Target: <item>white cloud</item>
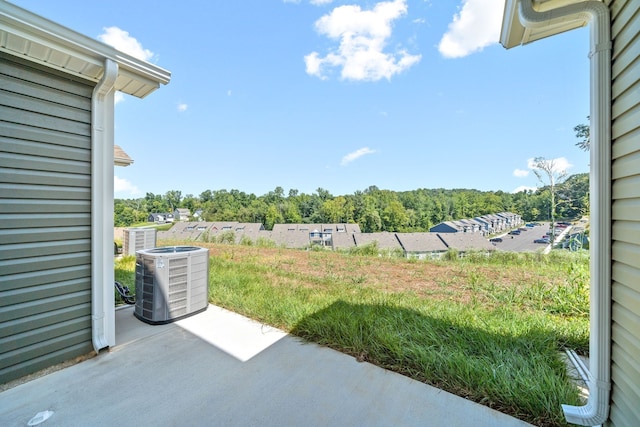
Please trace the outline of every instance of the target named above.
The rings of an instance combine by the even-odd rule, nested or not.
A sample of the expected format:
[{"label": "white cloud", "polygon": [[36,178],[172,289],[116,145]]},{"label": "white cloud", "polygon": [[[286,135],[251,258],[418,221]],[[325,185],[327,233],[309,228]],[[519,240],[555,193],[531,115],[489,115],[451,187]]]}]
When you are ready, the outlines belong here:
[{"label": "white cloud", "polygon": [[334,1],[332,0],[310,0],[310,4],[318,6],[331,4]]},{"label": "white cloud", "polygon": [[345,5],[334,8],[330,13],[320,18],[315,24],[316,31],[320,34],[339,42],[339,46],[328,53],[323,57],[317,52],[313,52],[305,56],[306,72],[310,75],[325,79],[329,70],[335,68],[341,69],[341,78],[346,80],[369,81],[376,81],[384,78],[389,79],[394,75],[406,70],[420,61],[421,55],[410,55],[406,50],[400,49],[390,54],[384,51],[387,41],[392,36],[392,22],[407,13],[406,0],[393,0],[395,1],[379,2],[370,10],[363,10],[357,5]]},{"label": "white cloud", "polygon": [[462,5],[458,12],[453,17],[453,21],[449,24],[447,32],[443,36],[438,46],[438,50],[446,58],[457,58],[467,56],[499,41],[502,17],[504,9],[504,0],[462,0]]},{"label": "white cloud", "polygon": [[530,172],[529,170],[515,169],[513,172],[513,176],[521,178],[526,177],[528,176]]},{"label": "white cloud", "polygon": [[114,176],[114,193],[123,193],[124,195],[133,196],[137,195],[141,193],[139,189],[134,185],[125,179]]},{"label": "white cloud", "polygon": [[179,112],[183,112],[187,110],[188,109],[188,105],[184,103],[179,103],[177,107],[177,109]]},{"label": "white cloud", "polygon": [[124,102],[125,100],[124,94],[122,92],[116,91],[114,95],[114,105],[116,105],[120,103],[120,102]]},{"label": "white cloud", "polygon": [[138,40],[130,36],[128,32],[116,27],[108,27],[104,28],[103,27],[104,33],[98,36],[99,40],[111,46],[140,60],[149,61],[153,58],[154,54],[149,49],[144,49]]},{"label": "white cloud", "polygon": [[350,163],[363,156],[368,154],[372,154],[376,152],[376,150],[373,150],[368,147],[364,147],[357,150],[346,155],[342,158],[341,165],[345,166]]},{"label": "white cloud", "polygon": [[[568,170],[574,166],[564,157],[561,157],[553,159],[546,159],[548,163],[553,165],[552,171],[555,173],[560,173]],[[535,169],[535,158],[531,158],[527,160],[529,170],[530,169]]]},{"label": "white cloud", "polygon": [[536,187],[524,186],[520,186],[518,187],[511,192],[514,193],[514,194],[519,192],[528,191],[530,190],[535,192],[537,189]]}]

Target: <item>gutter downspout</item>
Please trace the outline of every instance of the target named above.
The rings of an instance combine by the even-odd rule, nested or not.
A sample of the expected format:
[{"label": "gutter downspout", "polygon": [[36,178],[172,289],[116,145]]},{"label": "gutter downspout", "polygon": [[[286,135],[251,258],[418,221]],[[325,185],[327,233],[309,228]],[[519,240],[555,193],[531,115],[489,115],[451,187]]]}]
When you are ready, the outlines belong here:
[{"label": "gutter downspout", "polygon": [[591,205],[591,235],[592,239],[590,263],[591,278],[590,287],[591,306],[590,337],[590,371],[588,380],[589,398],[585,406],[562,405],[567,422],[588,426],[598,425],[607,422],[610,406],[611,372],[611,193],[611,55],[610,16],[608,7],[600,1],[587,1],[543,12],[537,12],[533,9],[532,0],[520,0],[519,19],[525,28],[544,26],[555,22],[561,22],[569,17],[580,17],[590,22],[590,91],[591,139],[590,156],[591,166],[590,189],[592,197],[596,200],[595,206]]},{"label": "gutter downspout", "polygon": [[95,87],[92,94],[91,131],[91,220],[92,324],[92,337],[93,347],[97,354],[102,349],[115,344],[115,321],[113,285],[114,281],[113,258],[113,178],[114,148],[113,118],[114,102],[114,87],[118,73],[118,64],[110,59],[105,59],[104,73],[100,81]]}]

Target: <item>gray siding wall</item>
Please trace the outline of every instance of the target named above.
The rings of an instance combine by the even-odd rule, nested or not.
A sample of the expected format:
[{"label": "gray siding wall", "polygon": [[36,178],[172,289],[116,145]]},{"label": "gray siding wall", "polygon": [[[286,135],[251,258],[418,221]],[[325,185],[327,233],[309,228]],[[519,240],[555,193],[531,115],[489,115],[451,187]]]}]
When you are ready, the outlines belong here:
[{"label": "gray siding wall", "polygon": [[640,336],[640,81],[640,36],[640,2],[628,0],[611,1],[613,49],[612,58],[612,119],[613,123],[612,138],[612,204],[612,246],[612,383],[610,425],[621,426],[640,426]]},{"label": "gray siding wall", "polygon": [[91,336],[91,105],[92,87],[85,82],[75,81],[61,73],[56,73],[0,52],[0,383],[4,383],[55,364],[92,351]]}]

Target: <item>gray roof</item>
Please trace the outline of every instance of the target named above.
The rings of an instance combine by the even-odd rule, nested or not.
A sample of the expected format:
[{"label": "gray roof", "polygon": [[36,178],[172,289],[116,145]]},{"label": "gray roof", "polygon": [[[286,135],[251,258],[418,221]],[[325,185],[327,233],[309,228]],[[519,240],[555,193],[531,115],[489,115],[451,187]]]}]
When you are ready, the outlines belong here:
[{"label": "gray roof", "polygon": [[320,223],[313,223],[309,224],[301,223],[295,224],[274,224],[272,231],[277,232],[293,232],[297,231],[304,232],[311,232],[315,230],[321,232],[330,229],[332,233],[337,233],[341,232],[350,233],[360,233],[360,228],[358,224],[348,223],[330,223],[326,224]]},{"label": "gray roof", "polygon": [[378,248],[381,249],[402,249],[402,248],[397,238],[395,233],[385,232],[380,232],[378,233],[358,233],[352,234],[355,240],[356,246],[364,246],[373,242],[377,242]]},{"label": "gray roof", "polygon": [[437,233],[421,232],[417,232],[415,233],[396,233],[396,235],[405,252],[409,253],[432,252],[446,252],[448,248],[447,247]]},{"label": "gray roof", "polygon": [[460,251],[475,250],[495,250],[495,247],[488,240],[478,233],[443,233],[438,235],[449,248],[455,249]]},{"label": "gray roof", "polygon": [[356,246],[353,233],[346,233],[340,232],[338,233],[332,233],[332,239],[333,249],[347,249],[352,248]]}]

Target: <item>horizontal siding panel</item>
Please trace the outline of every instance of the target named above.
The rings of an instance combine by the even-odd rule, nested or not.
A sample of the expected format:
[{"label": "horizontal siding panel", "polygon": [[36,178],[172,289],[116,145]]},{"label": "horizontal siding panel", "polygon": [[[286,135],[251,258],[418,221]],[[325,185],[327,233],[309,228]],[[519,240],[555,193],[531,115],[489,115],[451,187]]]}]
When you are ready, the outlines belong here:
[{"label": "horizontal siding panel", "polygon": [[91,283],[88,277],[84,277],[67,281],[50,282],[36,286],[30,286],[19,289],[13,289],[4,291],[0,293],[1,298],[0,307],[4,307],[16,304],[21,304],[35,300],[50,298],[72,293],[90,290]]},{"label": "horizontal siding panel", "polygon": [[633,154],[618,158],[613,161],[612,168],[612,177],[614,180],[627,177],[638,177],[640,169],[640,152],[635,152]]},{"label": "horizontal siding panel", "polygon": [[91,182],[91,176],[88,174],[39,171],[14,169],[0,167],[0,174],[3,178],[4,183],[16,183],[28,185],[43,185],[54,184],[58,186],[81,187],[87,187]]},{"label": "horizontal siding panel", "polygon": [[91,230],[89,226],[73,226],[75,227],[57,228],[48,227],[44,228],[24,229],[17,230],[13,229],[5,230],[0,229],[0,240],[5,244],[13,244],[72,240],[89,238],[91,234]]},{"label": "horizontal siding panel", "polygon": [[[0,159],[0,167],[11,169],[20,169],[32,171],[49,172],[55,172],[69,174],[73,174],[90,175],[91,171],[90,163],[86,162],[67,160],[30,155],[14,154],[5,152]],[[7,182],[17,182],[10,176],[2,175],[2,181]],[[54,182],[50,184],[60,185]],[[22,176],[16,177],[21,178]]]},{"label": "horizontal siding panel", "polygon": [[0,245],[0,261],[5,260],[24,258],[30,258],[48,255],[56,255],[66,253],[90,252],[91,248],[91,243],[90,239],[78,239],[72,240],[32,243],[25,243],[9,245],[10,244]]},{"label": "horizontal siding panel", "polygon": [[612,304],[612,316],[613,324],[612,328],[621,328],[626,331],[632,336],[638,336],[640,324],[640,319],[637,313],[633,313],[628,310],[624,307],[617,303]]},{"label": "horizontal siding panel", "polygon": [[3,307],[0,311],[0,338],[42,327],[62,321],[66,320],[56,313],[66,313],[65,308],[76,314],[73,318],[83,316],[91,313],[91,294],[89,290],[38,300],[30,301],[26,303]]},{"label": "horizontal siding panel", "polygon": [[32,271],[45,270],[56,268],[68,267],[91,263],[91,256],[90,252],[79,252],[77,253],[69,253],[57,255],[52,255],[30,258],[15,259],[0,261],[0,268],[6,276]]},{"label": "horizontal siding panel", "polygon": [[614,200],[634,198],[638,198],[640,195],[640,175],[636,175],[623,178],[619,178],[613,182],[612,187],[612,197]]},{"label": "horizontal siding panel", "polygon": [[53,227],[91,226],[91,218],[90,214],[84,213],[71,213],[65,214],[61,213],[53,214],[40,213],[38,214],[4,214],[0,215],[0,229],[22,229],[30,227],[37,230],[40,226],[48,228]]},{"label": "horizontal siding panel", "polygon": [[[640,245],[640,222],[622,221],[616,221],[612,229],[612,234],[613,240],[638,245]],[[640,276],[640,271],[635,273]]]},{"label": "horizontal siding panel", "polygon": [[91,194],[91,189],[78,187],[63,187],[47,185],[25,185],[0,183],[0,198],[8,198],[15,199],[19,198],[26,199],[50,199],[54,198],[64,200],[90,200]]},{"label": "horizontal siding panel", "polygon": [[24,361],[18,365],[14,365],[10,367],[0,369],[0,383],[5,383],[19,378],[29,374],[69,360],[81,356],[88,354],[93,352],[91,341],[87,341],[58,351],[49,353],[41,357]]},{"label": "horizontal siding panel", "polygon": [[620,137],[616,139],[612,146],[612,157],[614,160],[631,154],[637,154],[640,149],[637,142],[640,137],[640,128],[630,133]]},{"label": "horizontal siding panel", "polygon": [[640,277],[640,266],[636,263],[632,265],[623,264],[619,263],[614,263],[612,270],[612,279],[616,282],[622,286],[625,286],[634,291],[640,293],[640,281],[638,281],[638,277]]},{"label": "horizontal siding panel", "polygon": [[612,206],[612,220],[618,220],[637,221],[638,218],[640,218],[640,200],[636,199],[629,199],[625,200],[614,200]]},{"label": "horizontal siding panel", "polygon": [[[614,303],[618,304],[628,310],[632,313],[640,313],[640,293],[630,288],[620,284],[615,284],[612,289],[612,296]],[[636,316],[637,325],[635,332],[640,333],[640,317]]]},{"label": "horizontal siding panel", "polygon": [[637,426],[637,423],[633,421],[630,422],[626,420],[639,420],[640,416],[638,402],[638,394],[634,392],[634,388],[630,383],[625,371],[614,365],[611,368],[611,375],[620,379],[612,385],[611,398],[612,404],[616,406],[620,417],[618,425],[623,426]]},{"label": "horizontal siding panel", "polygon": [[[620,115],[614,118],[612,124],[612,134],[613,138],[617,138],[624,135],[629,133],[637,129],[640,125],[640,108],[635,108],[631,110],[626,110],[620,113]],[[612,106],[616,105],[615,101]],[[625,106],[628,108],[629,106]]]},{"label": "horizontal siding panel", "polygon": [[[45,342],[50,343],[66,335],[70,337],[74,335],[86,333],[90,328],[91,324],[86,315],[84,317],[72,319],[64,322],[60,322],[37,330],[28,331],[24,333],[13,335],[0,340],[0,354],[9,365],[20,363],[24,358],[21,360],[20,351],[15,351],[22,347],[33,357],[38,357],[42,355],[37,349],[42,348],[43,337],[47,337]],[[77,343],[74,339],[70,346]]]},{"label": "horizontal siding panel", "polygon": [[[9,293],[16,289],[31,288],[36,290],[38,286],[50,284],[56,285],[60,282],[73,281],[80,280],[86,282],[90,289],[91,271],[91,265],[82,265],[41,271],[32,271],[25,273],[8,276],[3,276],[3,292]],[[5,305],[1,297],[0,299],[0,306]]]},{"label": "horizontal siding panel", "polygon": [[[625,349],[625,352],[631,355],[635,355],[640,354],[640,339],[637,335],[635,336],[628,330],[615,324],[612,328],[612,341],[616,343],[619,347]],[[637,365],[635,369],[638,369]],[[637,386],[640,387],[640,384]]]},{"label": "horizontal siding panel", "polygon": [[89,122],[82,123],[82,122],[67,120],[57,117],[40,114],[22,110],[17,110],[13,108],[2,105],[0,105],[0,116],[5,121],[25,125],[31,125],[39,128],[48,129],[89,137],[91,131]]},{"label": "horizontal siding panel", "polygon": [[19,365],[29,360],[45,356],[50,353],[62,350],[77,345],[84,343],[91,340],[91,333],[90,329],[83,329],[69,334],[52,338],[26,347],[18,351],[0,354],[0,366],[7,366],[7,367]]},{"label": "horizontal siding panel", "polygon": [[612,95],[614,96],[615,102],[612,106],[612,114],[614,118],[619,116],[624,111],[620,108],[634,106],[637,102],[637,97],[634,95],[638,89],[638,82],[637,77],[640,73],[640,62],[636,60],[629,64],[625,64],[625,66],[614,79],[612,86]]},{"label": "horizontal siding panel", "polygon": [[640,420],[640,405],[636,404],[640,401],[640,391],[638,388],[638,383],[640,380],[640,372],[637,365],[634,361],[635,357],[627,352],[618,345],[614,343],[612,347],[612,377],[615,378],[615,383],[621,393],[612,393],[612,399],[620,404],[624,401],[626,406],[634,406],[632,413]]},{"label": "horizontal siding panel", "polygon": [[19,334],[25,333],[29,331],[39,330],[58,323],[73,319],[84,318],[91,318],[91,304],[87,303],[79,306],[65,307],[63,309],[55,310],[28,317],[24,317],[8,323],[12,325],[11,330],[5,330],[4,325],[0,325],[0,338],[4,338]]},{"label": "horizontal siding panel", "polygon": [[[6,76],[0,79],[0,94],[3,90],[7,94],[14,94],[17,96],[27,97],[43,101],[41,105],[57,104],[67,109],[70,107],[80,111],[85,111],[85,113],[89,113],[91,109],[91,97],[80,96],[53,88],[34,83],[30,81],[10,76]],[[11,101],[3,100],[4,105],[11,105]],[[48,114],[57,115],[52,112],[44,111]],[[39,108],[31,111],[43,111]]]},{"label": "horizontal siding panel", "polygon": [[18,356],[18,360],[13,360],[9,363],[13,365],[21,362],[20,355],[16,350],[22,347],[27,347],[37,345],[40,343],[68,334],[75,334],[86,329],[90,329],[91,325],[90,319],[84,316],[51,325],[38,329],[29,331],[6,338],[0,340],[0,352],[5,358],[5,360]]},{"label": "horizontal siding panel", "polygon": [[53,213],[91,213],[91,202],[87,200],[36,200],[4,199],[0,205],[0,214],[21,213],[25,214],[46,212]]},{"label": "horizontal siding panel", "polygon": [[[90,160],[90,146],[86,136],[76,135],[62,131],[30,127],[23,124],[12,123],[1,120],[0,115],[0,145],[4,151],[17,153],[28,154],[36,152],[43,156],[65,158],[72,160]],[[77,156],[76,152],[83,152],[82,156]]]},{"label": "horizontal siding panel", "polygon": [[637,24],[640,11],[639,3],[632,1],[613,1],[611,7],[611,30],[612,38],[617,42],[613,50],[618,51],[625,49],[628,46],[630,41],[637,37],[640,32]]},{"label": "horizontal siding panel", "polygon": [[640,247],[635,245],[622,242],[618,241],[614,241],[612,245],[612,260],[615,262],[620,262],[627,265],[632,266],[636,266],[639,258],[640,260]]},{"label": "horizontal siding panel", "polygon": [[[71,123],[76,122],[85,124],[91,121],[90,109],[80,109],[70,106],[42,99],[38,99],[28,96],[12,92],[0,91],[0,105],[14,109],[16,115],[20,115],[28,113],[58,118]],[[13,121],[6,118],[4,119],[8,121]],[[90,108],[90,104],[85,106]]]},{"label": "horizontal siding panel", "polygon": [[0,146],[3,152],[9,154],[28,156],[33,156],[37,153],[37,157],[89,163],[91,160],[91,153],[90,149],[79,144],[79,142],[63,138],[60,138],[60,142],[79,145],[80,146],[68,145],[58,145],[50,143],[44,143],[37,141],[16,139],[12,137],[4,136],[0,136]]}]

